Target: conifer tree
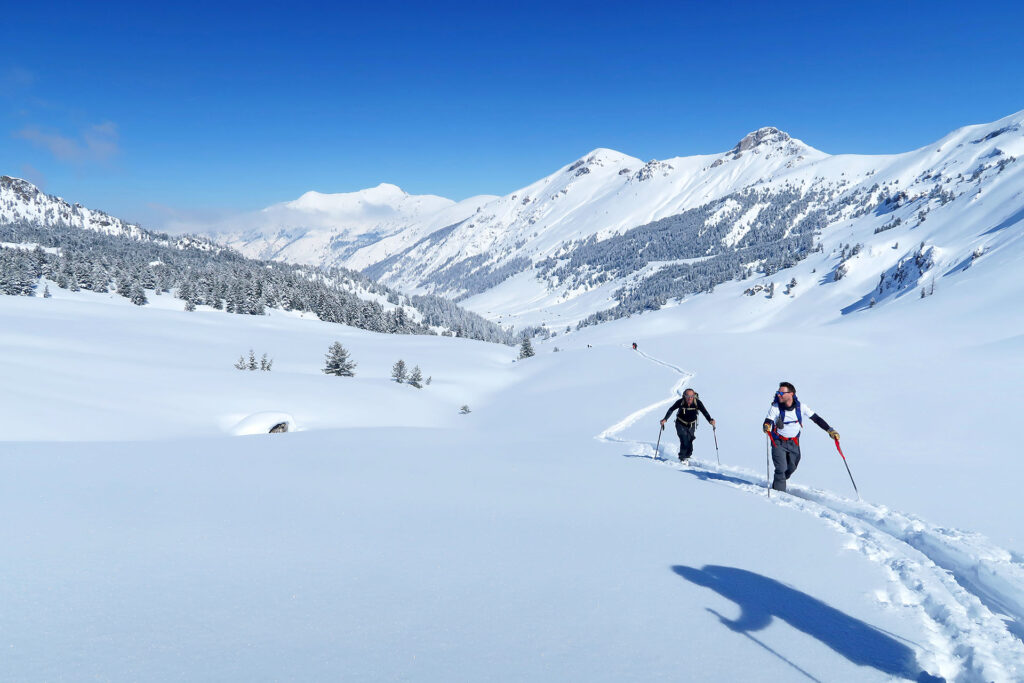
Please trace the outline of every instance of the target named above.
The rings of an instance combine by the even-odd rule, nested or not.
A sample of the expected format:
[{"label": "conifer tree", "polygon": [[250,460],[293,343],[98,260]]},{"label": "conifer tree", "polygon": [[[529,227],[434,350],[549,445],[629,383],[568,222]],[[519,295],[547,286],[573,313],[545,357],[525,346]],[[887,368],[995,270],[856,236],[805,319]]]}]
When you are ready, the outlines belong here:
[{"label": "conifer tree", "polygon": [[323,372],[330,375],[351,377],[354,376],[354,370],[357,364],[351,360],[349,356],[349,352],[338,342],[334,342],[329,348],[326,358],[326,363]]},{"label": "conifer tree", "polygon": [[140,284],[135,283],[131,289],[130,299],[132,303],[141,306],[147,304],[148,300],[144,290]]},{"label": "conifer tree", "polygon": [[399,359],[393,366],[391,376],[397,383],[403,383],[408,377],[406,365],[403,360]]},{"label": "conifer tree", "polygon": [[410,385],[416,388],[422,388],[422,384],[423,378],[420,368],[416,365],[413,369],[408,381]]},{"label": "conifer tree", "polygon": [[523,359],[531,357],[535,355],[535,352],[532,346],[529,336],[524,335],[521,343],[519,355],[519,359]]}]

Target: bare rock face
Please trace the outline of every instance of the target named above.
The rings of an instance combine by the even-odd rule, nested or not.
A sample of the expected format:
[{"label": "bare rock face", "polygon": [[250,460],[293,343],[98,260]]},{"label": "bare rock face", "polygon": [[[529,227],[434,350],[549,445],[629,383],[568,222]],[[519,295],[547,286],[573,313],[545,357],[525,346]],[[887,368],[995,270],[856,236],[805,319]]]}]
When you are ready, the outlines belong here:
[{"label": "bare rock face", "polygon": [[798,161],[804,159],[801,155],[807,148],[784,132],[774,127],[763,127],[746,135],[728,152],[711,164],[712,169],[729,161],[733,161],[738,159],[748,152],[755,155],[763,155],[767,158],[772,158],[777,155],[781,155],[794,158]]},{"label": "bare rock face", "polygon": [[32,202],[40,192],[34,185],[24,180],[4,175],[0,177],[0,189],[9,189],[20,199],[25,202]]},{"label": "bare rock face", "polygon": [[288,431],[288,422],[281,422],[274,425],[269,431],[270,434],[277,433],[284,433]]},{"label": "bare rock face", "polygon": [[731,152],[737,156],[743,152],[754,148],[764,143],[783,143],[787,142],[791,139],[788,134],[773,127],[764,127],[750,133],[738,142]]}]

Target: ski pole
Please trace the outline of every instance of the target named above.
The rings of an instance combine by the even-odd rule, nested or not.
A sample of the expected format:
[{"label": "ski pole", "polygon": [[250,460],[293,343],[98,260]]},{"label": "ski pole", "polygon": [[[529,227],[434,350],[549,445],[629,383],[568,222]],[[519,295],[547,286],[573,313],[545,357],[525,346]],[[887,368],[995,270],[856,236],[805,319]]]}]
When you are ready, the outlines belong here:
[{"label": "ski pole", "polygon": [[660,426],[659,434],[655,451],[654,459],[659,459],[660,451],[660,441],[661,435],[664,430],[664,425]]},{"label": "ski pole", "polygon": [[713,425],[713,432],[716,449],[716,458],[718,461],[719,468],[721,466],[718,443],[717,440],[717,433],[715,425]]},{"label": "ski pole", "polygon": [[857,494],[858,500],[860,500],[859,491],[857,487],[844,454],[843,453],[839,443],[839,439],[834,440],[837,450],[842,458],[847,470],[853,486]]},{"label": "ski pole", "polygon": [[770,466],[771,462],[770,453],[772,441],[771,433],[768,433],[766,443],[766,485],[767,495],[770,499],[771,483]]}]

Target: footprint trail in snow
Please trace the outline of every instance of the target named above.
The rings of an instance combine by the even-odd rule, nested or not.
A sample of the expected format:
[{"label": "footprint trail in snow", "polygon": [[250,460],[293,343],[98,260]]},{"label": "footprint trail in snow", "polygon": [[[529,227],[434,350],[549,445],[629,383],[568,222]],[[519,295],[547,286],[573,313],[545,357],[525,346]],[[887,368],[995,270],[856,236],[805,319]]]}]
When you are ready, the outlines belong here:
[{"label": "footprint trail in snow", "polygon": [[[772,504],[788,507],[814,516],[850,537],[850,546],[885,567],[892,581],[888,595],[879,595],[882,600],[913,611],[922,619],[929,642],[928,650],[917,652],[921,664],[952,681],[1018,681],[1024,679],[1024,561],[976,533],[939,527],[913,515],[896,511],[883,505],[848,499],[826,491],[790,484],[788,492],[765,497],[766,479],[747,469],[699,461],[694,463],[706,481],[760,496]],[[651,413],[678,397],[695,374],[637,350],[635,353],[680,375],[672,388],[670,397],[635,411],[594,437],[601,441],[625,444],[633,448],[632,455],[647,456],[662,466],[678,470],[690,470],[694,468],[662,459],[651,442],[626,439],[619,434]]]}]

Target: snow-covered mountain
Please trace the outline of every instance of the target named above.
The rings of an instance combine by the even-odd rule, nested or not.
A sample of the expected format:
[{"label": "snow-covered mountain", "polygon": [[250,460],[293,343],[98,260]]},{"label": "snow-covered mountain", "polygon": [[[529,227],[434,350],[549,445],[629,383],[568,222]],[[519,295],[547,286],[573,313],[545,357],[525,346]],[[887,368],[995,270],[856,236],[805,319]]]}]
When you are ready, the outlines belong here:
[{"label": "snow-covered mountain", "polygon": [[[404,233],[406,241],[466,219],[480,205],[494,198],[488,196],[472,198],[459,203],[433,195],[409,195],[395,185],[383,183],[376,187],[352,193],[325,194],[311,191],[292,201],[276,204],[258,212],[231,219],[213,228],[220,241],[256,258],[320,265],[340,265],[365,261],[373,254],[379,254],[377,261],[391,255],[387,250],[372,249],[360,259],[350,259],[355,252],[375,245],[397,233]],[[396,244],[404,244],[401,238]]]},{"label": "snow-covered mountain", "polygon": [[[904,289],[975,256],[999,247],[1006,235],[996,227],[1013,225],[1024,210],[1024,164],[1024,111],[992,123],[962,128],[921,149],[896,155],[827,155],[773,127],[751,132],[726,153],[644,162],[612,150],[598,149],[538,181],[504,197],[469,200],[405,227],[362,247],[350,240],[342,250],[307,249],[300,234],[275,257],[345,265],[360,269],[394,287],[464,299],[465,306],[490,318],[521,323],[593,321],[659,307],[673,300],[703,292],[730,280],[761,277],[747,286],[764,288],[784,270],[820,251],[825,257],[817,266],[841,277],[855,267],[861,277],[883,282],[898,276]],[[909,281],[905,261],[930,248],[935,258]],[[232,240],[244,253],[268,253]]]},{"label": "snow-covered mountain", "polygon": [[1,175],[0,180],[0,223],[7,222],[27,221],[46,226],[62,225],[100,232],[110,235],[119,235],[136,238],[142,234],[138,225],[125,222],[102,211],[88,209],[77,203],[71,204],[59,197],[42,192],[34,184],[22,179]]},{"label": "snow-covered mountain", "polygon": [[[239,314],[262,315],[269,309],[282,309],[299,315],[310,314],[322,320],[376,331],[403,334],[445,334],[514,344],[512,332],[437,296],[405,296],[352,270],[337,267],[321,268],[247,258],[203,236],[155,233],[100,212],[47,195],[25,180],[2,176],[0,186],[0,295],[51,296],[50,285],[76,293],[82,289],[113,297],[119,295],[142,307],[152,302],[150,298],[171,292],[179,307],[191,312],[203,307]],[[315,198],[307,198],[307,204],[316,204]]]}]

